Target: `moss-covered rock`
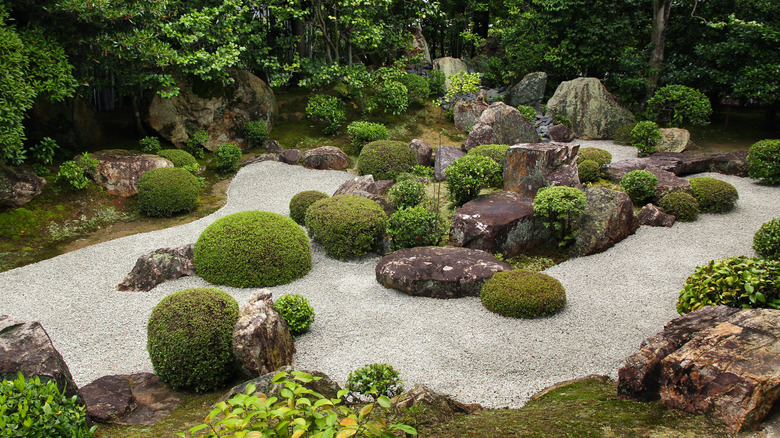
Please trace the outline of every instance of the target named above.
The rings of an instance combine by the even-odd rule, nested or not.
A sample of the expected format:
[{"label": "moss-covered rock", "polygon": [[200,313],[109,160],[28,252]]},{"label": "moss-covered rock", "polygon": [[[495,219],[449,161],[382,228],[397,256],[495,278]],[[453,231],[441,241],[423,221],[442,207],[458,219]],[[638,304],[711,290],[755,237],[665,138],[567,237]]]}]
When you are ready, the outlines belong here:
[{"label": "moss-covered rock", "polygon": [[380,140],[366,144],[361,151],[358,160],[357,168],[359,175],[365,175],[372,174],[375,180],[394,180],[399,174],[410,171],[417,164],[417,160],[415,154],[406,142]]},{"label": "moss-covered rock", "polygon": [[178,168],[163,167],[149,170],[142,175],[137,183],[139,204],[141,211],[150,216],[157,217],[163,217],[172,216],[177,213],[192,211],[197,205],[199,197],[200,186],[196,177],[186,170]]},{"label": "moss-covered rock", "polygon": [[290,218],[300,225],[304,225],[305,221],[305,215],[306,211],[312,204],[321,199],[328,198],[329,196],[321,191],[311,190],[300,192],[293,196],[289,204]]},{"label": "moss-covered rock", "polygon": [[387,217],[382,208],[375,201],[352,195],[338,195],[333,197],[320,200],[311,205],[306,212],[305,221],[310,236],[318,241],[329,255],[337,259],[346,260],[364,255],[381,247],[385,232]]},{"label": "moss-covered rock", "polygon": [[689,194],[684,192],[673,192],[666,195],[659,201],[658,206],[662,208],[665,213],[673,215],[677,218],[678,221],[691,222],[696,220],[700,211],[699,205],[695,198]]},{"label": "moss-covered rock", "polygon": [[546,274],[530,271],[512,270],[498,272],[481,287],[480,296],[483,304],[488,310],[503,316],[522,318],[531,318],[551,315],[563,308],[566,303],[565,289],[558,280]]},{"label": "moss-covered rock", "polygon": [[578,174],[579,178],[582,183],[593,182],[600,180],[601,173],[599,164],[593,160],[584,160],[578,164]]},{"label": "moss-covered rock", "polygon": [[197,160],[193,155],[186,151],[179,149],[166,149],[159,151],[156,155],[160,156],[169,160],[173,163],[175,167],[180,167],[189,166],[197,164]]},{"label": "moss-covered rock", "polygon": [[716,213],[722,213],[732,210],[739,196],[736,188],[728,182],[709,177],[695,177],[690,179],[691,186],[693,194],[699,205],[701,212]]}]

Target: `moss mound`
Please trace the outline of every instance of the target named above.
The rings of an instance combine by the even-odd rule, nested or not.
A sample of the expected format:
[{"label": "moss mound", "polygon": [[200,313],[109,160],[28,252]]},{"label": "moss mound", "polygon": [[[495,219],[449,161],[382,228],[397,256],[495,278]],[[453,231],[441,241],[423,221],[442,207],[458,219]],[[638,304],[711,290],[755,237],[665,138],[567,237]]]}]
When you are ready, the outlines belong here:
[{"label": "moss mound", "polygon": [[197,160],[193,155],[186,151],[178,149],[165,149],[158,152],[157,155],[161,157],[165,158],[169,160],[173,163],[175,167],[182,167],[197,164]]},{"label": "moss mound", "polygon": [[293,220],[275,213],[255,211],[245,211],[223,217],[206,228],[197,240],[194,250],[194,264],[199,275],[211,283],[239,287],[264,287],[288,283],[307,274],[312,266],[309,240],[304,232]]},{"label": "moss mound", "polygon": [[689,194],[684,192],[673,192],[666,195],[659,201],[658,206],[663,209],[664,212],[675,216],[678,221],[689,222],[695,221],[700,211],[699,205],[695,198]]},{"label": "moss mound", "polygon": [[407,143],[395,141],[380,140],[369,143],[364,146],[361,151],[358,160],[357,168],[359,175],[365,175],[372,174],[375,180],[393,180],[401,173],[410,172],[417,163],[415,155]]},{"label": "moss mound", "polygon": [[589,160],[595,161],[600,167],[611,163],[612,159],[610,152],[599,148],[589,147],[579,149],[577,157],[577,163],[580,164],[584,161]]},{"label": "moss mound", "polygon": [[709,177],[695,177],[690,179],[694,197],[698,202],[701,212],[716,213],[722,213],[732,210],[739,197],[737,190],[734,186],[727,182]]},{"label": "moss mound", "polygon": [[780,218],[776,218],[765,223],[760,227],[758,231],[754,234],[753,247],[756,252],[760,257],[771,260],[776,260],[780,261]]},{"label": "moss mound", "polygon": [[137,184],[139,205],[141,210],[146,214],[153,217],[167,217],[182,212],[189,212],[196,208],[199,196],[200,186],[196,177],[184,169],[167,167],[152,169],[144,173],[139,179]]},{"label": "moss mound", "polygon": [[375,201],[352,195],[339,195],[329,198],[320,200],[311,205],[306,212],[305,222],[311,236],[321,244],[326,253],[335,258],[345,260],[362,256],[381,247],[385,232],[387,217],[381,207]]},{"label": "moss mound", "polygon": [[585,183],[590,182],[594,182],[599,180],[601,175],[600,166],[596,161],[592,160],[584,160],[578,164],[578,175],[581,182]]},{"label": "moss mound", "polygon": [[467,154],[485,156],[492,159],[498,163],[502,165],[506,157],[506,154],[510,146],[502,144],[488,144],[486,145],[481,145],[473,148],[468,151]]},{"label": "moss mound", "polygon": [[483,304],[488,310],[503,316],[522,318],[530,318],[552,315],[565,306],[566,302],[565,290],[558,280],[548,275],[538,272],[519,270],[497,272],[481,287],[480,296]]},{"label": "moss mound", "polygon": [[218,389],[232,377],[236,362],[231,349],[234,326],[238,318],[239,305],[235,299],[223,291],[213,288],[195,288],[176,292],[163,298],[153,310],[147,324],[147,347],[155,373],[161,380],[177,390],[193,390],[197,392],[204,392]]},{"label": "moss mound", "polygon": [[320,191],[311,190],[300,192],[293,196],[289,204],[290,218],[294,220],[297,223],[303,225],[305,222],[305,214],[307,209],[315,202],[321,199],[327,198],[330,196]]}]

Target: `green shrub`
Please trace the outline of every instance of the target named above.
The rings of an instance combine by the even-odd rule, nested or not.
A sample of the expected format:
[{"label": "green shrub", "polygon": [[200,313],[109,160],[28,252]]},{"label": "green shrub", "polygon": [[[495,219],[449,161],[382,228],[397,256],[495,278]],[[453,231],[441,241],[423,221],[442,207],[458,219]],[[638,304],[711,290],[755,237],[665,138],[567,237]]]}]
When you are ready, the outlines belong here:
[{"label": "green shrub", "polygon": [[753,241],[753,248],[760,257],[773,260],[780,260],[780,218],[777,218],[763,224],[755,234]]},{"label": "green shrub", "polygon": [[410,248],[424,246],[435,246],[439,244],[445,233],[439,215],[434,211],[428,209],[423,206],[420,205],[412,207],[397,210],[389,219],[387,225],[387,234],[391,240],[391,248],[394,250],[405,248]]},{"label": "green shrub", "polygon": [[406,87],[408,95],[408,101],[411,106],[421,107],[424,106],[427,99],[431,92],[429,81],[425,78],[419,75],[407,73],[399,77],[398,81]]},{"label": "green shrub", "polygon": [[553,116],[553,123],[554,125],[558,125],[560,124],[564,125],[570,129],[573,129],[573,124],[570,118],[567,116],[563,114],[557,114]]},{"label": "green shrub", "polygon": [[650,172],[645,170],[634,170],[625,174],[621,179],[619,184],[627,193],[636,205],[642,205],[651,200],[656,196],[655,188],[658,184],[658,180],[656,176]]},{"label": "green shrub", "polygon": [[635,125],[631,132],[631,144],[638,149],[638,157],[645,157],[657,152],[657,146],[663,138],[660,129],[656,123],[651,121],[641,121]]},{"label": "green shrub", "polygon": [[677,304],[677,311],[681,314],[688,313],[709,305],[726,305],[738,308],[769,308],[780,309],[780,261],[750,258],[742,256],[713,261],[696,268],[694,272],[686,281]]},{"label": "green shrub", "polygon": [[86,407],[77,401],[77,395],[67,398],[52,379],[44,383],[37,376],[27,379],[20,372],[15,380],[10,380],[3,379],[0,383],[0,436],[6,437],[75,438],[91,437],[98,426],[89,427],[86,414]]},{"label": "green shrub", "polygon": [[529,122],[533,123],[536,118],[537,114],[536,110],[533,107],[524,105],[520,105],[516,107],[523,117],[529,121]]},{"label": "green shrub", "polygon": [[273,303],[273,307],[285,320],[292,336],[296,336],[306,332],[314,321],[315,313],[313,309],[306,298],[299,294],[289,294],[281,297]]},{"label": "green shrub", "polygon": [[405,179],[407,180],[400,181],[391,187],[388,192],[388,198],[398,209],[402,209],[415,206],[421,203],[426,198],[425,186],[420,182],[415,179]]},{"label": "green shrub", "polygon": [[243,129],[245,138],[249,140],[253,145],[257,146],[261,145],[264,140],[268,139],[269,135],[269,131],[268,126],[266,122],[262,120],[254,120],[246,122]]},{"label": "green shrub", "polygon": [[300,192],[293,196],[289,204],[290,218],[300,225],[304,225],[305,221],[305,215],[306,211],[312,204],[321,199],[327,198],[330,196],[320,191],[311,190]]},{"label": "green shrub", "polygon": [[195,245],[193,261],[198,275],[211,283],[236,287],[265,287],[286,284],[307,274],[312,266],[310,243],[304,231],[291,219],[275,213],[256,211],[244,211],[223,217],[208,226],[200,235]]},{"label": "green shrub", "polygon": [[780,139],[766,139],[753,144],[749,149],[747,160],[748,170],[748,174],[751,178],[760,180],[762,183],[773,184],[780,184]]},{"label": "green shrub", "polygon": [[361,151],[364,145],[371,142],[379,140],[387,140],[389,137],[389,132],[386,126],[381,124],[363,121],[356,121],[349,124],[347,128],[347,131],[353,145],[356,146],[358,151]]},{"label": "green shrub", "polygon": [[51,164],[57,151],[61,148],[54,139],[49,137],[44,137],[37,143],[30,147],[31,158],[35,161],[35,164],[46,165]]},{"label": "green shrub", "polygon": [[319,94],[310,97],[305,110],[307,117],[324,126],[322,132],[327,135],[332,135],[336,133],[346,121],[346,115],[343,102],[335,96]]},{"label": "green shrub", "polygon": [[402,83],[395,80],[385,80],[380,83],[376,94],[374,97],[374,101],[378,107],[382,109],[384,113],[390,113],[394,115],[398,115],[404,113],[408,109],[409,103],[408,90]]},{"label": "green shrub", "polygon": [[386,229],[387,217],[385,213],[377,203],[368,199],[351,195],[340,195],[320,200],[311,205],[305,214],[305,223],[310,235],[320,243],[327,254],[341,260],[346,260],[362,256],[381,247]]},{"label": "green shrub", "polygon": [[185,144],[185,150],[190,153],[197,158],[202,159],[205,155],[205,146],[209,139],[209,136],[207,132],[203,130],[199,130],[192,135],[187,140]]},{"label": "green shrub", "polygon": [[636,125],[636,122],[632,122],[618,127],[613,135],[613,141],[618,144],[625,145],[632,145],[632,140],[631,133]]},{"label": "green shrub", "polygon": [[232,352],[233,329],[238,317],[239,305],[235,299],[223,291],[213,288],[193,288],[176,292],[163,298],[153,309],[147,325],[147,347],[156,376],[176,390],[192,390],[198,392],[205,392],[218,389],[231,379],[236,368],[236,360]]},{"label": "green shrub", "polygon": [[141,146],[141,150],[146,153],[158,155],[162,148],[160,141],[157,137],[146,136],[139,141],[139,145]]},{"label": "green shrub", "polygon": [[350,373],[346,383],[346,389],[350,392],[352,396],[359,400],[367,398],[371,401],[375,401],[376,397],[383,396],[391,397],[403,393],[403,384],[398,372],[390,365],[374,363],[360,368]]},{"label": "green shrub", "polygon": [[660,200],[658,205],[664,212],[675,216],[678,221],[689,222],[695,221],[700,211],[698,203],[694,197],[687,193],[683,192],[673,192],[664,196]]},{"label": "green shrub", "polygon": [[416,177],[426,178],[432,180],[434,177],[435,172],[433,167],[426,166],[422,165],[414,165],[411,170],[410,173]]},{"label": "green shrub", "polygon": [[164,167],[149,170],[140,177],[137,184],[139,205],[142,212],[153,217],[168,217],[181,212],[189,212],[196,208],[199,197],[200,185],[196,177],[186,170],[181,168]]},{"label": "green shrub", "polygon": [[579,149],[577,157],[577,162],[578,164],[584,161],[589,160],[595,161],[600,167],[610,164],[612,160],[612,155],[607,151],[599,148],[589,147]]},{"label": "green shrub", "polygon": [[63,162],[59,169],[57,176],[57,180],[64,179],[72,190],[81,190],[87,187],[90,182],[88,175],[93,174],[97,171],[98,160],[91,157],[86,151],[80,156],[74,160]]},{"label": "green shrub", "polygon": [[380,140],[366,144],[361,151],[358,158],[357,169],[359,175],[365,175],[372,174],[375,180],[394,180],[400,173],[409,172],[417,163],[416,157],[414,153],[407,143],[395,141]]},{"label": "green shrub", "polygon": [[228,173],[236,170],[242,157],[242,151],[235,143],[226,143],[219,146],[215,149],[214,154],[217,158],[217,169],[222,172]]},{"label": "green shrub", "polygon": [[501,144],[489,144],[485,145],[481,145],[473,148],[468,151],[467,154],[486,156],[492,159],[503,166],[506,156],[508,150],[510,146]]},{"label": "green shrub", "polygon": [[657,90],[653,96],[647,103],[647,118],[666,126],[681,126],[685,123],[698,126],[707,126],[712,111],[709,99],[701,91],[682,85],[667,85]]},{"label": "green shrub", "polygon": [[567,186],[549,186],[539,189],[533,201],[534,214],[540,216],[543,222],[550,230],[552,234],[558,241],[560,247],[572,244],[578,232],[578,222],[587,205],[587,199],[584,192],[576,188]]},{"label": "green shrub", "polygon": [[483,304],[488,310],[503,316],[519,318],[530,318],[553,315],[566,305],[565,289],[558,280],[546,274],[538,272],[519,270],[499,271],[483,284],[480,293],[480,297]]},{"label": "green shrub", "polygon": [[699,205],[701,212],[716,213],[722,213],[732,210],[739,196],[736,188],[728,182],[709,177],[695,177],[690,179],[693,195]]},{"label": "green shrub", "polygon": [[157,155],[161,157],[167,159],[173,163],[174,167],[179,167],[181,168],[187,166],[196,165],[198,164],[196,158],[191,154],[183,150],[177,149],[165,149],[158,151]]},{"label": "green shrub", "polygon": [[433,70],[429,72],[428,80],[429,82],[430,92],[432,96],[441,96],[445,95],[446,91],[446,75],[442,72],[438,70]]},{"label": "green shrub", "polygon": [[476,197],[483,188],[490,187],[499,187],[503,182],[503,169],[501,165],[492,159],[481,155],[468,154],[456,160],[449,166],[445,170],[446,181],[449,191],[449,197],[456,205],[462,205]]},{"label": "green shrub", "polygon": [[578,164],[578,172],[579,180],[584,183],[590,182],[594,182],[600,180],[601,172],[599,164],[595,161],[591,160],[584,160]]}]

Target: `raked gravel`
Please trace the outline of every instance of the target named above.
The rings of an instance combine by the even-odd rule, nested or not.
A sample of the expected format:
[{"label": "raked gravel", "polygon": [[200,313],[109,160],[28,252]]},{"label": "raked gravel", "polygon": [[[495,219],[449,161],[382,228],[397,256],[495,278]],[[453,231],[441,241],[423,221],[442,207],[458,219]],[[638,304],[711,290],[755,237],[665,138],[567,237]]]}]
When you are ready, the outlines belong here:
[{"label": "raked gravel", "polygon": [[[676,314],[675,305],[682,284],[695,267],[713,259],[739,255],[753,256],[752,236],[761,224],[780,215],[780,187],[762,186],[748,179],[714,174],[738,188],[740,198],[734,211],[724,215],[704,214],[694,223],[677,223],[671,228],[642,227],[633,235],[601,254],[570,260],[546,271],[565,285],[568,301],[564,311],[552,317],[529,320],[506,318],[488,312],[476,297],[448,300],[414,297],[378,285],[374,272],[378,256],[347,263],[328,258],[318,246],[313,244],[313,269],[308,275],[290,284],[270,288],[276,297],[289,293],[305,294],[317,313],[311,331],[296,340],[295,366],[323,372],[344,384],[349,372],[368,363],[390,363],[397,369],[408,386],[419,382],[466,403],[478,402],[488,407],[521,407],[532,394],[554,383],[594,373],[616,376],[620,361],[637,350],[642,340],[660,330]],[[225,207],[210,216],[185,225],[112,240],[0,274],[0,313],[21,320],[40,320],[66,361],[78,385],[83,385],[103,375],[153,371],[146,350],[146,322],[153,307],[167,294],[186,288],[210,285],[196,276],[162,284],[150,292],[118,292],[113,289],[133,267],[138,256],[156,249],[193,243],[204,228],[218,218],[234,212],[256,209],[288,215],[288,202],[294,194],[304,190],[319,190],[329,194],[352,176],[345,172],[309,170],[272,161],[246,166],[232,179]],[[636,157],[635,149],[606,142],[579,142],[583,145],[610,149],[615,160]],[[253,290],[222,287],[243,305]]]}]

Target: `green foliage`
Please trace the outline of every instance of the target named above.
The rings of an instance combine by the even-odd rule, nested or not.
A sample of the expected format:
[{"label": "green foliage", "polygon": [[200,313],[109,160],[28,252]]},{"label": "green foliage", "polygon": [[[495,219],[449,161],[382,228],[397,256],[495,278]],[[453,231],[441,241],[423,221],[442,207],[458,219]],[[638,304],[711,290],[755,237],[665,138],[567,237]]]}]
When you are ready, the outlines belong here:
[{"label": "green foliage", "polygon": [[446,181],[449,191],[449,199],[458,205],[462,205],[476,197],[483,188],[490,187],[500,187],[503,183],[503,169],[501,165],[489,157],[472,154],[468,154],[456,160],[449,166],[445,170]]},{"label": "green foliage", "polygon": [[712,213],[722,213],[732,210],[739,197],[737,190],[734,186],[724,181],[709,177],[695,177],[690,179],[693,195],[699,205],[701,212]]},{"label": "green foliage", "polygon": [[268,139],[269,135],[269,131],[268,126],[265,121],[261,120],[253,120],[246,122],[243,129],[245,138],[252,142],[256,146],[261,144],[264,140]]},{"label": "green foliage", "polygon": [[658,178],[650,172],[645,170],[634,170],[625,174],[621,179],[619,184],[626,192],[636,205],[642,205],[651,200],[656,196],[655,188],[658,184]]},{"label": "green foliage", "polygon": [[37,144],[30,148],[31,157],[36,164],[42,164],[47,165],[53,162],[55,154],[60,147],[55,140],[49,137],[44,137]]},{"label": "green foliage", "polygon": [[519,270],[499,271],[484,283],[480,291],[480,297],[483,304],[488,310],[503,316],[519,318],[531,318],[553,315],[565,306],[566,302],[565,289],[558,280],[546,274],[538,272]]},{"label": "green foliage", "polygon": [[503,166],[506,156],[506,154],[510,146],[501,144],[489,144],[477,146],[469,150],[467,154],[475,155],[479,155],[488,157],[492,159]]},{"label": "green foliage", "polygon": [[560,246],[566,246],[573,243],[578,233],[578,222],[587,205],[587,199],[584,192],[576,188],[567,186],[548,186],[540,189],[533,201],[534,214],[540,216],[553,235],[558,241]]},{"label": "green foliage", "polygon": [[391,248],[394,250],[405,248],[410,248],[424,246],[437,246],[446,233],[440,217],[438,213],[420,205],[408,208],[398,209],[389,219],[387,225],[387,234],[391,240]]},{"label": "green foliage", "polygon": [[645,157],[657,152],[657,146],[663,139],[659,126],[654,121],[642,121],[637,123],[630,133],[632,146],[638,148],[638,157]]},{"label": "green foliage", "polygon": [[374,363],[362,367],[350,373],[347,379],[346,388],[354,398],[360,399],[367,397],[371,402],[376,401],[376,397],[383,396],[391,397],[403,393],[403,384],[398,372],[390,365]]},{"label": "green foliage", "polygon": [[235,299],[223,291],[215,288],[193,288],[176,292],[165,297],[152,310],[147,326],[147,347],[155,373],[160,379],[176,390],[192,390],[198,392],[204,392],[216,390],[231,379],[236,366],[236,360],[232,352],[233,329],[238,317],[239,305]]},{"label": "green foliage", "polygon": [[430,91],[431,95],[436,96],[443,96],[446,92],[446,75],[442,71],[436,70],[431,70],[428,77]]},{"label": "green foliage", "polygon": [[594,161],[601,167],[610,164],[612,160],[612,155],[608,151],[598,148],[590,147],[587,147],[579,149],[577,157],[577,163],[579,164],[586,160],[590,160]]},{"label": "green foliage", "polygon": [[427,99],[431,92],[429,81],[425,78],[419,75],[407,73],[399,77],[398,81],[406,87],[408,95],[408,101],[410,106],[420,107],[424,106]]},{"label": "green foliage", "polygon": [[585,160],[578,163],[578,172],[579,180],[583,183],[595,182],[599,180],[601,175],[600,165],[595,160]]},{"label": "green foliage", "polygon": [[441,101],[435,101],[434,104],[446,104],[453,105],[465,94],[478,92],[480,88],[480,77],[478,73],[466,73],[460,72],[460,73],[448,76],[450,86],[446,88],[446,92]]},{"label": "green foliage", "polygon": [[235,143],[226,143],[219,146],[215,149],[214,154],[217,158],[217,169],[222,172],[229,173],[237,170],[240,161],[242,157],[242,151]]},{"label": "green foliage", "polygon": [[57,180],[64,179],[72,190],[83,190],[89,185],[90,181],[88,175],[93,174],[97,171],[97,159],[90,157],[88,153],[84,152],[81,156],[76,159],[62,163],[57,174]]},{"label": "green foliage", "polygon": [[420,204],[426,197],[425,186],[420,182],[415,179],[407,179],[398,182],[391,187],[388,192],[388,199],[399,209],[409,208]]},{"label": "green foliage", "polygon": [[385,140],[389,139],[389,132],[386,126],[382,124],[363,121],[357,121],[350,123],[347,127],[347,132],[353,145],[357,147],[358,151],[361,151],[364,145],[371,142],[381,140]]},{"label": "green foliage", "polygon": [[292,336],[295,337],[308,331],[315,318],[315,312],[305,297],[299,294],[289,294],[281,297],[274,302],[273,307],[285,320]]},{"label": "green foliage", "polygon": [[517,108],[524,118],[533,123],[536,118],[537,114],[535,109],[533,107],[524,105],[518,105]]},{"label": "green foliage", "polygon": [[765,139],[751,145],[747,158],[748,174],[751,178],[760,180],[760,182],[770,184],[780,184],[780,139]]},{"label": "green foliage", "polygon": [[613,141],[618,144],[625,145],[631,145],[633,140],[632,139],[631,133],[636,125],[636,122],[632,122],[621,126],[616,129],[613,135]]},{"label": "green foliage", "polygon": [[410,171],[411,174],[417,177],[428,178],[426,179],[432,180],[434,176],[435,172],[433,168],[431,167],[420,165],[414,165]]},{"label": "green foliage", "polygon": [[223,217],[208,226],[200,235],[195,245],[193,262],[198,275],[211,283],[236,287],[264,287],[285,284],[304,276],[311,270],[312,263],[309,239],[301,228],[291,219],[275,213],[256,211],[244,211]]},{"label": "green foliage", "polygon": [[743,256],[711,261],[707,264],[697,267],[694,272],[686,281],[677,304],[677,311],[681,314],[688,313],[709,305],[726,305],[738,308],[769,308],[780,309],[780,261],[751,258]]},{"label": "green foliage", "polygon": [[381,140],[366,144],[361,151],[358,158],[357,169],[359,175],[365,175],[372,174],[375,180],[394,180],[400,173],[409,172],[418,162],[414,153],[407,143],[395,141],[389,141]]},{"label": "green foliage", "polygon": [[205,146],[209,139],[209,136],[207,132],[200,129],[187,139],[185,146],[185,150],[194,156],[200,159],[204,158],[205,154]]},{"label": "green foliage", "polygon": [[309,98],[307,105],[305,110],[307,117],[324,126],[322,132],[327,135],[331,135],[336,134],[341,127],[346,121],[346,115],[343,102],[335,96],[318,94]]},{"label": "green foliage", "polygon": [[681,126],[685,123],[697,126],[707,126],[712,111],[709,99],[698,90],[682,85],[667,85],[657,90],[653,96],[647,103],[647,118],[667,126]]},{"label": "green foliage", "polygon": [[673,192],[664,196],[660,200],[658,205],[664,212],[675,216],[678,221],[689,222],[695,221],[700,211],[699,205],[695,198],[689,194],[684,192]]},{"label": "green foliage", "polygon": [[157,155],[161,152],[162,148],[159,138],[155,137],[147,136],[138,141],[140,146],[141,146],[141,150],[146,153]]},{"label": "green foliage", "polygon": [[394,115],[405,113],[409,106],[409,100],[408,91],[405,85],[400,82],[393,80],[384,80],[378,87],[377,93],[374,97],[374,104],[378,107],[382,109],[384,113],[390,113]]},{"label": "green foliage", "polygon": [[205,423],[190,428],[188,434],[176,433],[182,437],[202,436],[206,438],[213,438],[229,436],[295,438],[304,437],[365,437],[394,438],[396,433],[404,433],[408,436],[418,434],[414,428],[401,422],[388,425],[385,419],[392,402],[385,396],[378,396],[376,402],[383,411],[379,416],[374,403],[365,405],[357,412],[342,404],[341,398],[347,394],[347,390],[340,391],[336,399],[329,399],[305,386],[310,383],[322,379],[300,371],[280,372],[275,375],[272,382],[283,385],[279,398],[256,393],[256,386],[250,382],[244,394],[238,394],[226,402],[218,402],[206,418]]},{"label": "green foliage", "polygon": [[186,166],[198,165],[196,158],[188,152],[180,149],[164,149],[159,151],[155,154],[166,159],[167,159],[173,163],[174,167],[182,168]]},{"label": "green foliage", "polygon": [[[556,125],[562,124],[570,129],[573,129],[573,123],[569,117],[563,114],[555,114],[553,117],[553,124]],[[533,121],[532,118],[531,121]]]},{"label": "green foliage", "polygon": [[0,383],[0,436],[7,437],[52,438],[86,438],[92,436],[97,426],[89,427],[85,406],[77,401],[77,395],[67,398],[52,379],[43,383],[38,376],[27,379],[19,372],[15,380],[10,380],[3,379]]},{"label": "green foliage", "polygon": [[189,212],[196,208],[199,197],[200,185],[196,177],[186,170],[181,168],[162,167],[149,170],[140,177],[137,184],[139,206],[142,212],[153,217],[169,217],[181,212]]},{"label": "green foliage", "polygon": [[780,261],[780,218],[776,218],[763,224],[754,235],[753,244],[753,248],[760,257],[767,259]]},{"label": "green foliage", "polygon": [[300,225],[304,225],[306,211],[312,204],[321,199],[327,198],[330,196],[320,191],[312,190],[300,192],[293,196],[289,204],[290,218]]},{"label": "green foliage", "polygon": [[327,254],[339,260],[347,260],[362,256],[381,247],[385,232],[387,220],[386,214],[376,202],[365,198],[351,195],[340,195],[317,201],[306,210],[305,223],[311,237],[320,243]]}]

